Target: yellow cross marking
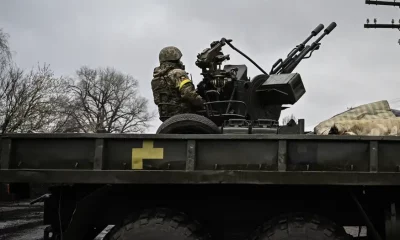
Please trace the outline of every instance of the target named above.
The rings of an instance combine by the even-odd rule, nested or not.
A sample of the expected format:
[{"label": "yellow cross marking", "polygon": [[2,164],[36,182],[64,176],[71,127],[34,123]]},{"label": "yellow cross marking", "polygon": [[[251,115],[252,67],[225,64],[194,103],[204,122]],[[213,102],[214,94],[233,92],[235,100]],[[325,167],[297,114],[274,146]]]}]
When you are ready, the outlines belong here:
[{"label": "yellow cross marking", "polygon": [[151,140],[144,140],[143,143],[143,147],[141,148],[133,148],[132,151],[132,169],[143,169],[143,160],[146,159],[163,159],[163,148],[154,148],[154,142]]}]

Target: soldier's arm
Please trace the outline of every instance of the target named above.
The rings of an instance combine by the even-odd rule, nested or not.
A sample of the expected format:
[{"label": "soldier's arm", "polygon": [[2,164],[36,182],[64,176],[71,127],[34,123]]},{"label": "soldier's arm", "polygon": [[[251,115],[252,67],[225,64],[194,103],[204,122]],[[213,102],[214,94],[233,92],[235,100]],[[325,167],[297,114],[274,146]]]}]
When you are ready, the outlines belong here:
[{"label": "soldier's arm", "polygon": [[196,91],[194,86],[192,82],[184,84],[180,89],[180,92],[183,99],[186,99],[190,101],[193,105],[198,106],[203,106],[204,102],[205,102],[202,98]]},{"label": "soldier's arm", "polygon": [[158,90],[157,88],[159,87],[154,80],[151,83],[152,90],[154,103],[157,105],[160,103],[160,97],[157,90]]},{"label": "soldier's arm", "polygon": [[197,93],[194,86],[192,82],[188,77],[186,72],[180,69],[174,69],[169,73],[170,77],[174,82],[175,80],[175,87],[177,87],[180,93],[182,98],[187,100],[196,106],[202,106],[204,102],[204,101],[201,96]]}]

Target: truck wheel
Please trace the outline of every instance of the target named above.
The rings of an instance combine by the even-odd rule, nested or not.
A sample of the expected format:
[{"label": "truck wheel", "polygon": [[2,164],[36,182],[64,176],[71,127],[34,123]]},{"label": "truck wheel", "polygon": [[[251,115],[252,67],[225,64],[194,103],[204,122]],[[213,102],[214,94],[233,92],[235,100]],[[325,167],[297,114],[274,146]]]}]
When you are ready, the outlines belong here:
[{"label": "truck wheel", "polygon": [[116,226],[106,235],[105,240],[155,240],[159,239],[174,240],[205,240],[210,238],[209,234],[204,233],[197,222],[189,220],[185,214],[179,213],[174,213],[171,211],[164,209],[144,211],[140,216],[130,217],[123,224],[118,227]]},{"label": "truck wheel", "polygon": [[156,134],[219,134],[220,130],[216,124],[209,119],[203,116],[195,114],[180,114],[172,117],[163,122],[159,127]]},{"label": "truck wheel", "polygon": [[248,109],[248,113],[252,120],[265,119],[279,120],[281,113],[281,109],[282,105],[265,105],[266,103],[262,103],[258,98],[256,92],[257,88],[263,84],[269,77],[269,75],[262,74],[253,78],[247,90],[247,99],[246,104]]},{"label": "truck wheel", "polygon": [[331,221],[325,218],[308,214],[301,213],[297,214],[283,215],[273,219],[257,229],[255,234],[252,236],[251,240],[321,240],[319,239],[328,240],[349,240],[351,239],[343,227],[337,225]]}]

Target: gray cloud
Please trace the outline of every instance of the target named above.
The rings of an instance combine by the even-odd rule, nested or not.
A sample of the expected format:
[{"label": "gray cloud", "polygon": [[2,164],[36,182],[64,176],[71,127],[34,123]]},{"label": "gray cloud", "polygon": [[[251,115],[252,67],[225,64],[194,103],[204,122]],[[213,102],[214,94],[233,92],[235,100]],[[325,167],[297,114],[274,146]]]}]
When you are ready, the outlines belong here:
[{"label": "gray cloud", "polygon": [[[153,68],[158,64],[158,51],[166,45],[176,45],[184,52],[183,61],[197,83],[200,79],[199,71],[194,64],[197,53],[208,47],[210,42],[225,37],[233,39],[233,44],[250,56],[268,71],[277,59],[285,56],[294,46],[302,41],[316,25],[322,23],[326,26],[334,20],[337,24],[337,28],[323,40],[321,49],[313,54],[312,58],[301,63],[296,70],[301,73],[307,90],[306,95],[293,107],[283,112],[283,116],[293,113],[298,117],[306,119],[306,125],[311,126],[351,106],[383,99],[391,100],[398,98],[398,77],[400,73],[396,60],[399,55],[400,47],[397,43],[399,36],[398,31],[383,29],[364,29],[363,25],[367,16],[371,19],[375,17],[381,22],[389,23],[392,18],[398,17],[399,9],[394,7],[372,6],[365,5],[363,0],[338,0],[332,1],[310,0],[292,0],[278,1],[256,0],[250,1],[228,0],[218,1],[158,0],[135,1],[127,0],[111,1],[89,0],[53,1],[49,0],[21,1],[4,0],[0,9],[0,27],[10,34],[10,45],[16,53],[15,59],[22,68],[30,68],[38,62],[48,62],[58,75],[71,75],[80,65],[99,66],[112,66],[139,79],[142,94],[150,100],[151,110],[156,109],[152,101],[150,84]],[[244,63],[248,65],[250,77],[261,73],[253,65],[226,46],[225,52],[231,54],[231,63]],[[393,107],[400,107],[400,102],[393,101]],[[154,121],[153,133],[160,122]]]}]

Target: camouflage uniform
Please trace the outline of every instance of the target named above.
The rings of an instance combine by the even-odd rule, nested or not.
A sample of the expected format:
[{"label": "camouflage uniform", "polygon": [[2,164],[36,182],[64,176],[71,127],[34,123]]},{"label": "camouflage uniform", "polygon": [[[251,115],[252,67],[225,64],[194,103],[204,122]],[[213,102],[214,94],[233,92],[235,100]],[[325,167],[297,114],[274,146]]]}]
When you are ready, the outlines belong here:
[{"label": "camouflage uniform", "polygon": [[[152,82],[151,82],[154,100],[155,103],[158,107],[160,117],[169,117],[177,114],[194,112],[198,109],[202,109],[204,101],[197,93],[193,84],[184,70],[184,66],[180,60],[182,54],[178,48],[174,47],[166,47],[160,51],[159,57],[160,65],[154,69]],[[161,103],[166,103],[169,105],[158,105]]]}]

